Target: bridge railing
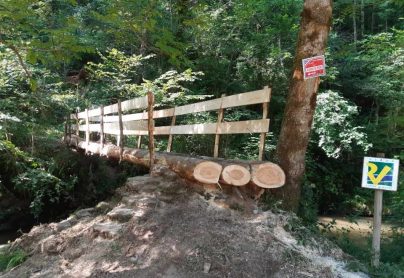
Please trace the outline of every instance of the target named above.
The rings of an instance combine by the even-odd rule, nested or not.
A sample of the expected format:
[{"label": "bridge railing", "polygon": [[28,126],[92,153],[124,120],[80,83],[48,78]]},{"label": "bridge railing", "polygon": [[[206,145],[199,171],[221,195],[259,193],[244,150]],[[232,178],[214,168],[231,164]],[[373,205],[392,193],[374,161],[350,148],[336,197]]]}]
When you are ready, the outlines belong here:
[{"label": "bridge railing", "polygon": [[[104,144],[106,134],[117,136],[117,143],[122,149],[124,142],[124,136],[139,136],[138,143],[138,148],[140,148],[141,136],[154,136],[169,135],[168,140],[167,151],[170,152],[172,148],[173,135],[182,135],[209,134],[215,135],[215,140],[213,156],[217,158],[219,150],[220,135],[227,134],[237,134],[260,133],[259,150],[258,159],[262,161],[266,134],[269,130],[268,107],[271,96],[271,88],[265,86],[263,89],[229,96],[224,95],[220,98],[200,102],[176,107],[158,110],[153,110],[154,102],[150,99],[152,95],[145,96],[116,103],[108,106],[102,106],[71,114],[65,132],[71,134],[73,130],[78,136],[80,131],[84,131],[86,142],[89,142],[91,133],[99,133],[101,144]],[[262,119],[226,122],[223,121],[224,117],[225,109],[230,108],[258,104],[262,104]],[[176,125],[176,117],[178,116],[209,111],[217,111],[218,114],[217,123],[204,123],[181,125]],[[171,125],[155,126],[155,119],[160,119],[163,118],[171,118]],[[135,110],[143,110],[143,112],[129,113]],[[149,119],[149,114],[152,115]]]}]

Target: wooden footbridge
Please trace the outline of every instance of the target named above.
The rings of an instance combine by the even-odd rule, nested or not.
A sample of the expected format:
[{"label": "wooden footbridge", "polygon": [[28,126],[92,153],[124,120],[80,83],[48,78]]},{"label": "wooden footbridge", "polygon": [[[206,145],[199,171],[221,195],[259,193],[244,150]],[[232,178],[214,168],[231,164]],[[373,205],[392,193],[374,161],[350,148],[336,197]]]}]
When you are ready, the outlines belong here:
[{"label": "wooden footbridge", "polygon": [[[274,163],[262,161],[266,134],[269,130],[268,107],[271,96],[271,88],[265,87],[260,90],[228,96],[196,103],[159,110],[154,110],[155,104],[154,96],[150,91],[146,96],[118,102],[108,106],[102,106],[71,114],[66,121],[64,141],[68,144],[82,150],[87,154],[95,154],[147,166],[152,169],[154,164],[158,164],[166,166],[181,176],[185,178],[207,184],[215,184],[219,183],[228,185],[239,186],[250,184],[264,188],[274,188],[282,186],[285,181],[285,175],[281,168]],[[220,144],[220,136],[224,134],[242,134],[244,133],[260,133],[260,138],[258,146],[259,152],[257,161],[226,160],[218,157]],[[195,135],[197,134],[211,134],[215,136],[215,140],[213,148],[213,157],[193,157],[182,154],[171,153],[172,145],[175,135]],[[262,119],[230,122],[224,122],[224,113],[227,108],[239,107],[249,105],[262,105]],[[217,122],[182,125],[176,125],[176,117],[183,115],[210,111],[217,111]],[[154,143],[154,136],[168,136],[167,152],[155,152]],[[129,148],[124,145],[126,136],[138,136],[137,148]],[[171,125],[157,126],[155,119],[169,118]],[[141,149],[142,136],[148,136],[148,149]],[[106,136],[112,136],[116,138],[116,144],[106,143]],[[94,133],[99,134],[97,142],[90,141]],[[83,134],[84,138],[79,136]]]}]

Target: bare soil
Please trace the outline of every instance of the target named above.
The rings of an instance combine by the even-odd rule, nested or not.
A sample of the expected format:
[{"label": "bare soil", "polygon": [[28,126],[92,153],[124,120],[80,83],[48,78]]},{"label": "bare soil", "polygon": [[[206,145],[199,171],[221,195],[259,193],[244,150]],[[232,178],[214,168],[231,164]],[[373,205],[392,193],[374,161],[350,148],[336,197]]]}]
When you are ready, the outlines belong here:
[{"label": "bare soil", "polygon": [[285,230],[296,216],[282,212],[262,211],[254,202],[246,201],[239,192],[232,193],[225,190],[208,190],[180,179],[170,172],[163,171],[157,176],[143,176],[131,178],[106,202],[101,202],[97,207],[81,210],[62,222],[37,226],[10,244],[11,249],[22,248],[30,257],[22,264],[6,273],[0,273],[0,277],[163,277],[171,278],[194,277],[368,277],[362,273],[354,273],[345,269],[345,261],[351,259],[340,250],[318,235],[305,235],[306,246],[292,234]]}]

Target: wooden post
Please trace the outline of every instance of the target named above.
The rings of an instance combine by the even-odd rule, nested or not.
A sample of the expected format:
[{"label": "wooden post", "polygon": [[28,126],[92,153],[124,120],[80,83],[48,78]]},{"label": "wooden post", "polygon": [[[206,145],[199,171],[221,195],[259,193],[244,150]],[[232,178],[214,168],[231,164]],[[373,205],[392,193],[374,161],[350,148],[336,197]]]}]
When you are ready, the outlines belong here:
[{"label": "wooden post", "polygon": [[75,113],[76,117],[76,135],[79,136],[79,128],[80,126],[78,114],[78,108],[76,111],[76,115]]},{"label": "wooden post", "polygon": [[142,136],[140,135],[139,134],[137,144],[137,148],[140,149],[142,144]]},{"label": "wooden post", "polygon": [[64,141],[66,141],[66,139],[68,132],[68,125],[67,120],[68,122],[68,117],[65,117],[64,130]]},{"label": "wooden post", "polygon": [[69,113],[68,118],[68,134],[71,135],[71,116]]},{"label": "wooden post", "polygon": [[118,109],[119,127],[119,133],[117,145],[120,147],[120,160],[122,160],[123,148],[123,128],[122,115],[121,102],[122,101],[118,100]]},{"label": "wooden post", "polygon": [[[263,160],[265,144],[266,133],[261,133],[260,136],[259,149],[258,160],[261,161]],[[263,119],[266,119],[268,116],[268,112],[269,102],[265,102],[264,104],[263,102]],[[271,89],[267,86],[264,87],[265,90],[269,90],[270,93],[271,91]]]},{"label": "wooden post", "polygon": [[173,136],[171,133],[171,128],[175,125],[176,119],[175,110],[175,106],[174,108],[174,114],[172,118],[170,132],[168,140],[167,148],[167,152],[171,152],[172,148]]},{"label": "wooden post", "polygon": [[102,104],[100,107],[100,139],[101,149],[105,148],[104,147],[105,141],[104,124],[104,107]]},{"label": "wooden post", "polygon": [[154,151],[155,153],[154,146],[154,121],[153,117],[154,105],[154,97],[153,93],[149,91],[147,94],[148,98],[148,124],[149,144],[149,161],[150,173],[152,173],[154,162],[154,155],[155,157]]},{"label": "wooden post", "polygon": [[[383,190],[376,189],[375,191],[374,200],[374,206],[373,227],[372,250],[373,255],[372,260],[372,266],[377,267],[379,266],[380,262],[380,248],[381,234],[382,212],[382,208]],[[377,153],[377,157],[385,158],[385,154],[383,153]]]},{"label": "wooden post", "polygon": [[85,109],[85,113],[86,128],[85,136],[86,142],[86,148],[85,152],[87,155],[88,151],[88,147],[90,140],[90,135],[89,118],[89,114],[88,109]]},{"label": "wooden post", "polygon": [[72,129],[71,115],[69,113],[68,120],[68,128],[69,140],[68,144],[70,144],[71,141]]},{"label": "wooden post", "polygon": [[223,98],[227,95],[223,94],[222,94],[221,98],[222,98],[221,106],[218,112],[217,128],[216,129],[215,139],[214,148],[213,157],[217,158],[219,153],[220,137],[220,135],[216,133],[218,129],[220,124],[221,123],[223,122],[224,114],[224,109],[222,108]]},{"label": "wooden post", "polygon": [[[142,144],[142,137],[140,134],[138,137],[137,148],[140,149]],[[145,112],[147,111],[143,110],[142,120],[144,119],[144,115],[147,113]]]}]

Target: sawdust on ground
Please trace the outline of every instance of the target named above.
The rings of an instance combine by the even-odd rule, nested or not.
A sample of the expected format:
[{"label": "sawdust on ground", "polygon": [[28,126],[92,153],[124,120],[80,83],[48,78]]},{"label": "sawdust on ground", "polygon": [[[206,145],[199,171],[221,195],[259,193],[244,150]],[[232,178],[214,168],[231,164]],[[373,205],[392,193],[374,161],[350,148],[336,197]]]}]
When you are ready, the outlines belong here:
[{"label": "sawdust on ground", "polygon": [[231,194],[224,194],[223,191],[207,192],[197,185],[186,182],[167,172],[162,172],[156,176],[143,176],[131,178],[106,202],[102,202],[95,208],[80,210],[64,221],[37,226],[11,244],[11,248],[22,248],[30,257],[21,265],[6,273],[0,273],[0,277],[8,278],[25,277],[162,277],[170,278],[209,277],[367,277],[365,274],[351,272],[345,269],[345,261],[351,259],[325,239],[307,236],[309,244],[303,245],[290,233],[285,230],[293,215],[285,213],[274,213],[270,211],[261,211],[258,207],[244,206],[232,202]]}]

